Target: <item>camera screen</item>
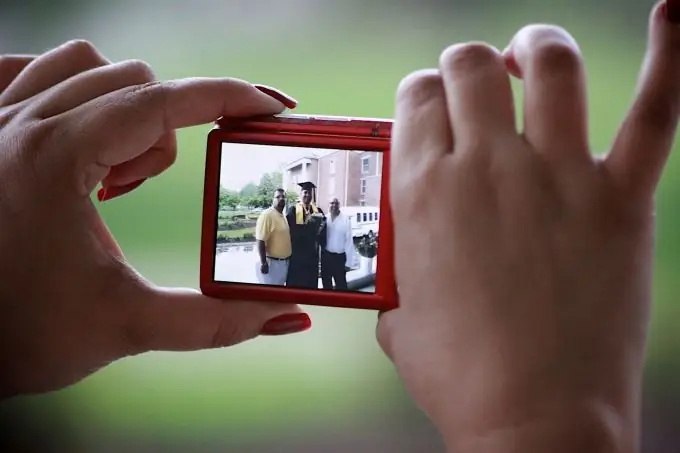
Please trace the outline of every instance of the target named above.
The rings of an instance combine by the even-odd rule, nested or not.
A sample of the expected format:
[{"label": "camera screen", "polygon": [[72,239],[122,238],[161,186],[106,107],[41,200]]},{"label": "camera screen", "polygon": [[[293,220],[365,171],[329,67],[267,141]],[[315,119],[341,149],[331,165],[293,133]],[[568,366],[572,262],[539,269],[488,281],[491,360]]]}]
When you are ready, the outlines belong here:
[{"label": "camera screen", "polygon": [[214,281],[222,283],[236,283],[338,291],[374,292],[377,262],[383,153],[373,151],[356,151],[271,145],[223,143],[221,149]]}]

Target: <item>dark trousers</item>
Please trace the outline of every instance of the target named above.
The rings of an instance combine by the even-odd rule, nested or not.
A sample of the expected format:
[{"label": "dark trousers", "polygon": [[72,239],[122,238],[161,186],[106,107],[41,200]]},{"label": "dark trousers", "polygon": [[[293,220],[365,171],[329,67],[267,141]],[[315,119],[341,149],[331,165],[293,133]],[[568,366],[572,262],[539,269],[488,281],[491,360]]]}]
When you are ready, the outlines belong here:
[{"label": "dark trousers", "polygon": [[322,250],[321,257],[321,276],[323,289],[333,290],[333,282],[335,282],[335,289],[342,290],[346,290],[348,285],[347,284],[345,267],[346,261],[346,254],[344,253],[337,254]]}]

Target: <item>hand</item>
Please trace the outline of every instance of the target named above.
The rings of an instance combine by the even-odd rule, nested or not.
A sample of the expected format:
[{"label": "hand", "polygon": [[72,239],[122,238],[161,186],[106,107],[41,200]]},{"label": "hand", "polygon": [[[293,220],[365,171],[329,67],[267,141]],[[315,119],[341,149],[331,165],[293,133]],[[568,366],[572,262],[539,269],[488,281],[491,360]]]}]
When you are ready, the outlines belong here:
[{"label": "hand", "polygon": [[346,273],[347,272],[348,272],[352,269],[348,266],[345,266],[344,268]]},{"label": "hand", "polygon": [[244,81],[232,79],[191,79],[157,83],[149,66],[137,60],[111,64],[89,43],[76,40],[37,57],[3,57],[0,61],[0,236],[0,276],[0,337],[5,348],[0,353],[0,397],[54,390],[74,383],[119,358],[154,350],[192,350],[232,345],[264,333],[282,333],[280,315],[290,314],[299,324],[291,327],[291,317],[284,317],[284,326],[293,329],[309,326],[309,320],[296,305],[224,302],[202,296],[197,291],[157,287],[140,276],[127,262],[89,197],[101,180],[109,189],[160,174],[175,161],[175,129],[226,117],[278,113],[284,105]]},{"label": "hand", "polygon": [[[515,36],[504,55],[484,44],[454,45],[442,54],[439,70],[421,71],[404,79],[398,91],[392,153],[391,194],[395,227],[396,274],[401,307],[380,317],[377,336],[411,395],[441,430],[452,452],[482,451],[633,451],[638,439],[641,377],[650,303],[654,226],[654,192],[673,141],[680,109],[680,28],[668,24],[659,4],[651,16],[649,46],[635,101],[606,158],[594,158],[589,151],[584,67],[576,43],[564,30],[546,26],[527,26]],[[517,134],[508,69],[524,83],[524,132]]]},{"label": "hand", "polygon": [[263,262],[265,263],[261,263],[260,270],[262,274],[268,274],[269,270],[269,267],[268,262]]}]

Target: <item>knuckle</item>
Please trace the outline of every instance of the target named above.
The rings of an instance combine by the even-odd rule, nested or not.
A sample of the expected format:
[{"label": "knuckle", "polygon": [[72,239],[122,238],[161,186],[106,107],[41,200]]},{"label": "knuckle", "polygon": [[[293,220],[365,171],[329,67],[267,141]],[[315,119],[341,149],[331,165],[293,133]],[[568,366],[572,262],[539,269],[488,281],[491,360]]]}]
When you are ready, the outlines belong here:
[{"label": "knuckle", "polygon": [[440,55],[440,65],[451,70],[457,74],[463,74],[472,71],[477,71],[492,65],[498,64],[501,60],[501,56],[499,51],[491,45],[481,42],[473,42],[464,44],[455,45],[448,48]]},{"label": "knuckle", "polygon": [[210,348],[216,348],[234,345],[240,343],[249,339],[253,335],[249,335],[246,328],[240,323],[223,315],[219,320],[217,327],[211,341]]},{"label": "knuckle", "polygon": [[154,166],[155,168],[150,176],[157,176],[170,167],[176,162],[177,156],[177,152],[176,147],[163,147],[158,149],[158,152],[154,156]]},{"label": "knuckle", "polygon": [[155,81],[156,79],[155,73],[149,64],[141,60],[134,59],[126,61],[122,64],[126,72],[137,81],[142,84]]},{"label": "knuckle", "polygon": [[153,80],[133,86],[126,94],[126,98],[131,101],[144,103],[153,102],[158,102],[164,100],[165,94],[165,84],[160,81]]},{"label": "knuckle", "polygon": [[[157,110],[165,112],[165,106],[167,95],[167,82],[156,81],[154,80],[132,86],[125,94],[122,102],[134,110],[140,112],[150,110]],[[163,120],[165,123],[165,116]]]},{"label": "knuckle", "polygon": [[162,154],[162,163],[165,168],[171,167],[171,166],[175,164],[177,157],[177,152],[176,148],[172,147],[174,148],[166,149]]},{"label": "knuckle", "polygon": [[71,40],[64,44],[63,49],[68,52],[77,55],[86,59],[98,61],[102,60],[102,56],[94,45],[89,41],[82,39],[75,39]]},{"label": "knuckle", "polygon": [[154,122],[157,117],[161,124],[161,128],[166,131],[172,129],[168,116],[167,102],[169,89],[173,82],[163,82],[156,80],[133,86],[125,95],[123,101],[126,105],[140,115],[148,116],[149,111],[153,114]]},{"label": "knuckle", "polygon": [[421,70],[412,73],[407,76],[401,81],[397,90],[397,98],[399,102],[404,102],[415,103],[419,104],[424,103],[433,98],[443,96],[444,91],[442,78],[438,70]]},{"label": "knuckle", "polygon": [[[10,106],[0,108],[0,128],[6,127],[15,117],[19,115],[21,111],[25,104],[15,104]],[[0,67],[0,74],[2,70]]]},{"label": "knuckle", "polygon": [[56,123],[52,121],[42,121],[40,122],[33,122],[25,127],[24,132],[25,132],[24,153],[25,155],[29,156],[42,154],[44,148],[48,147],[58,133],[58,131]]},{"label": "knuckle", "polygon": [[[31,122],[27,124],[22,124],[24,128],[24,133],[22,137],[21,145],[17,151],[20,155],[20,159],[25,168],[30,168],[37,172],[36,176],[40,176],[39,179],[43,181],[50,179],[57,165],[63,169],[63,160],[70,160],[67,156],[59,152],[49,152],[50,148],[54,148],[54,143],[59,143],[64,140],[65,132],[63,126],[51,119],[49,120]],[[78,177],[74,174],[64,174],[65,178],[75,181]]]}]

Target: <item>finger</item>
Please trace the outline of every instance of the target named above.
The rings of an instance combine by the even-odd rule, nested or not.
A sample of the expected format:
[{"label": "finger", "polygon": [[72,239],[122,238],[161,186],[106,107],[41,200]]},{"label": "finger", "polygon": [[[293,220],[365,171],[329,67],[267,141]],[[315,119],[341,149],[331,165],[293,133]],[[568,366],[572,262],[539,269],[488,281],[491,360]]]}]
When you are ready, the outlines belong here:
[{"label": "finger", "polygon": [[176,160],[177,156],[177,145],[175,131],[166,133],[158,140],[156,144],[147,151],[139,156],[115,166],[111,168],[110,172],[102,181],[102,187],[123,186],[139,180],[157,176],[172,166]]},{"label": "finger", "polygon": [[396,174],[402,174],[406,171],[411,171],[416,167],[453,151],[453,138],[448,116],[445,93],[442,78],[439,71],[433,69],[414,72],[402,80],[397,90],[395,113],[395,121],[392,140],[392,165]]},{"label": "finger", "polygon": [[[246,82],[235,79],[194,78],[165,82],[157,82],[123,89],[103,96],[53,118],[61,124],[61,130],[80,143],[79,152],[70,155],[77,161],[77,167],[85,171],[101,172],[135,158],[153,146],[163,135],[176,129],[212,122],[221,117],[244,117],[275,114],[284,110],[284,105]],[[88,194],[105,174],[99,179],[86,174],[84,180],[88,182],[86,189]],[[55,158],[62,162],[66,159],[59,154]]]},{"label": "finger", "polygon": [[92,100],[127,87],[141,85],[156,80],[153,71],[149,65],[142,61],[136,60],[131,60],[100,67],[78,74],[63,82],[48,89],[40,101],[33,104],[26,109],[26,113],[35,117],[48,118],[59,114]]},{"label": "finger", "polygon": [[606,160],[606,165],[615,179],[622,185],[635,191],[645,197],[651,195],[657,185],[673,143],[680,111],[680,27],[669,23],[665,18],[663,2],[654,8],[650,18],[648,48],[639,79],[636,98],[615,139],[611,152]]},{"label": "finger", "polygon": [[376,328],[376,337],[379,345],[384,353],[390,360],[394,360],[393,356],[392,333],[394,328],[392,327],[395,321],[394,318],[398,317],[400,313],[396,309],[388,312],[379,312],[378,317],[378,322]]},{"label": "finger", "polygon": [[100,54],[93,45],[86,41],[73,40],[40,56],[26,66],[24,71],[0,94],[0,106],[7,106],[25,100],[46,90],[51,87],[80,73],[91,69],[109,64],[109,61]]},{"label": "finger", "polygon": [[0,93],[2,93],[18,75],[22,72],[24,68],[37,57],[33,55],[6,55],[0,57]]},{"label": "finger", "polygon": [[531,25],[520,30],[513,39],[506,53],[506,58],[518,65],[515,69],[523,80],[524,94],[524,135],[537,151],[554,155],[564,154],[590,158],[587,125],[587,106],[584,68],[578,46],[572,37],[564,30],[558,27],[543,25]]},{"label": "finger", "polygon": [[447,100],[451,124],[456,141],[456,149],[466,147],[470,144],[478,145],[480,141],[505,140],[510,136],[517,136],[512,92],[509,77],[502,56],[498,50],[484,43],[468,43],[449,47],[441,55],[440,64]]},{"label": "finger", "polygon": [[222,301],[206,297],[196,291],[181,289],[158,288],[151,291],[149,298],[136,305],[128,326],[128,338],[135,353],[150,351],[186,351],[231,346],[261,335],[280,335],[304,331],[311,327],[311,322],[308,316],[296,305],[280,303],[268,303],[233,301]]}]

